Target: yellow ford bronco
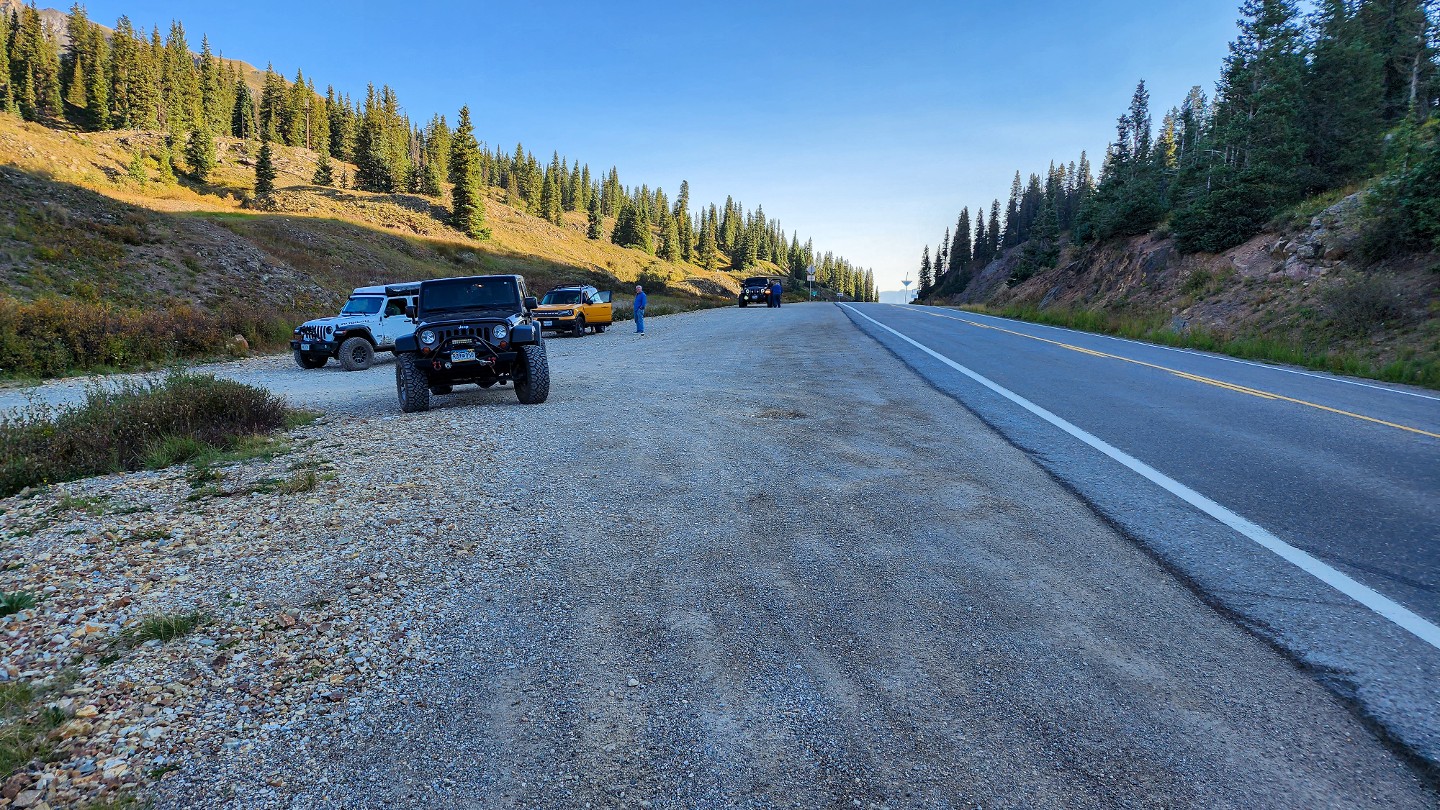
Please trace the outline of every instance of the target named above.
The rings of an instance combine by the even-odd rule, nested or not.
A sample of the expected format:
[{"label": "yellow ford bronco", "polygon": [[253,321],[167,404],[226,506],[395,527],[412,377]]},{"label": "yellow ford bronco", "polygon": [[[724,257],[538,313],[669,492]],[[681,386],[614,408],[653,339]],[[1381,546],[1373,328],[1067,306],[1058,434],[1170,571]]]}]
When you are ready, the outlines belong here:
[{"label": "yellow ford bronco", "polygon": [[542,298],[533,314],[541,323],[544,331],[567,332],[576,337],[583,336],[588,328],[599,334],[613,323],[612,293],[586,285],[568,285],[552,289]]}]

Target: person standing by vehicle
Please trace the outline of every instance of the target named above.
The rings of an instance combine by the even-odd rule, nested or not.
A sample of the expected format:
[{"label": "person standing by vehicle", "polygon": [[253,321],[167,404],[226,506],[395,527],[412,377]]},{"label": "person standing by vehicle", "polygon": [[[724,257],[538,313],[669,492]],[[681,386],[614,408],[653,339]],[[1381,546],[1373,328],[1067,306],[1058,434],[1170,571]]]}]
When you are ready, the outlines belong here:
[{"label": "person standing by vehicle", "polygon": [[642,285],[637,284],[635,298],[633,306],[633,311],[636,323],[636,333],[644,336],[644,312],[647,302],[647,298]]},{"label": "person standing by vehicle", "polygon": [[780,308],[783,289],[781,282],[777,279],[772,281],[770,292],[770,306],[774,308]]}]

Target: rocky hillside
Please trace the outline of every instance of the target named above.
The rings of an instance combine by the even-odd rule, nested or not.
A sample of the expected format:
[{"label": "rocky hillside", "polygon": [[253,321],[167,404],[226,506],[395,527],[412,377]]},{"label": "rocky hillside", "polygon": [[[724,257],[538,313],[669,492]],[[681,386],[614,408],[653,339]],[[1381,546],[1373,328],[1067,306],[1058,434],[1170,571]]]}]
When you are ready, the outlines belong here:
[{"label": "rocky hillside", "polygon": [[1087,248],[1066,247],[1057,266],[1018,283],[1012,282],[1023,247],[1011,250],[968,280],[944,278],[928,301],[982,307],[1019,316],[1271,360],[1296,363],[1390,380],[1440,387],[1440,255],[1411,255],[1370,264],[1358,255],[1365,227],[1362,197],[1354,193],[1290,227],[1266,233],[1221,254],[1181,254],[1165,231]]},{"label": "rocky hillside", "polygon": [[[171,175],[160,162],[167,147],[162,133],[128,131],[93,133],[61,132],[0,115],[0,369],[12,374],[47,375],[78,369],[162,362],[174,356],[216,353],[238,333],[257,349],[281,346],[294,322],[332,311],[355,286],[464,273],[519,272],[538,290],[556,283],[582,281],[621,290],[641,277],[666,290],[656,304],[680,309],[727,301],[739,287],[732,275],[659,260],[646,253],[587,238],[584,213],[568,213],[560,227],[507,205],[502,190],[493,189],[487,203],[490,240],[470,240],[445,223],[447,200],[406,194],[379,194],[311,185],[318,155],[306,149],[276,147],[279,176],[274,205],[262,212],[248,207],[257,143],[221,138],[218,166],[204,185]],[[355,167],[335,162],[336,177],[353,176]]]}]

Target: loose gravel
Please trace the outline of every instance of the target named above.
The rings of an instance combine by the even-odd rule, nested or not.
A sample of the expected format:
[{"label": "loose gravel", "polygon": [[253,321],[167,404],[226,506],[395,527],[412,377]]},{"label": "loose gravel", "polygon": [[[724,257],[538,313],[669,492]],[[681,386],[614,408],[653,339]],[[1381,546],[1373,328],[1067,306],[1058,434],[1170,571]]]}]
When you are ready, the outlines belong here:
[{"label": "loose gravel", "polygon": [[[0,501],[0,590],[43,593],[37,607],[0,619],[1,679],[34,683],[63,714],[54,761],[11,778],[0,792],[0,807],[63,807],[95,796],[142,795],[161,808],[552,807],[1436,807],[1436,796],[1321,686],[1208,608],[957,404],[929,388],[831,306],[807,305],[688,314],[652,320],[643,339],[625,330],[549,342],[554,386],[545,406],[522,407],[505,388],[439,397],[432,413],[398,416],[389,364],[361,373],[303,372],[274,357],[228,364],[226,376],[265,383],[327,416],[291,434],[287,454],[225,467],[220,482],[192,481],[186,468],[92,479]],[[171,642],[121,643],[147,615],[201,611],[208,622]],[[308,471],[318,474],[313,491],[272,491]]]}]

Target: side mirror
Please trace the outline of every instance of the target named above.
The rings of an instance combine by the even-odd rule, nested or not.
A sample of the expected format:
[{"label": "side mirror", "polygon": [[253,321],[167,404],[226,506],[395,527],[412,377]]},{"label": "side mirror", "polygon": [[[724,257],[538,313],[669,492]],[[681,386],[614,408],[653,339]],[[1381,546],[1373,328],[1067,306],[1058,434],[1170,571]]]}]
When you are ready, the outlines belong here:
[{"label": "side mirror", "polygon": [[538,299],[534,296],[526,296],[523,300],[523,305],[526,310],[534,310],[538,305]]},{"label": "side mirror", "polygon": [[415,320],[417,316],[417,309],[415,305],[408,305],[405,311],[406,317],[411,320]]}]

